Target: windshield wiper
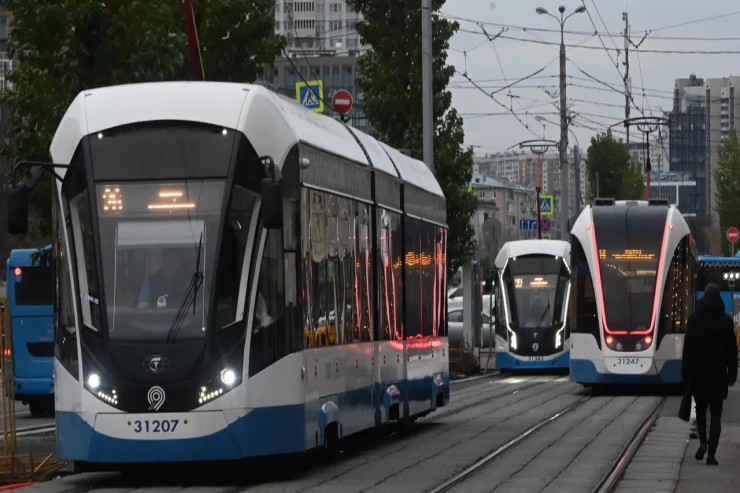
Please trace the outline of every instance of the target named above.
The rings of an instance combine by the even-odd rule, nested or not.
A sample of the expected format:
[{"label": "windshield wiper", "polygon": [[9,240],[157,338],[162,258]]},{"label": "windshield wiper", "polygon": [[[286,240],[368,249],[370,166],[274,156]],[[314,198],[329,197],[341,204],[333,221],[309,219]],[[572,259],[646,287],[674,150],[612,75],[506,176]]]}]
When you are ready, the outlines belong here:
[{"label": "windshield wiper", "polygon": [[545,315],[549,312],[550,308],[550,303],[548,300],[548,303],[543,312],[535,328],[535,330],[539,330],[541,325],[545,319]]},{"label": "windshield wiper", "polygon": [[203,233],[201,233],[197,251],[195,272],[191,278],[186,296],[181,304],[165,339],[165,344],[173,343],[177,336],[186,317],[186,313],[191,303],[193,306],[193,316],[196,312],[196,307],[197,293],[203,282],[203,274],[200,267],[200,262]]}]

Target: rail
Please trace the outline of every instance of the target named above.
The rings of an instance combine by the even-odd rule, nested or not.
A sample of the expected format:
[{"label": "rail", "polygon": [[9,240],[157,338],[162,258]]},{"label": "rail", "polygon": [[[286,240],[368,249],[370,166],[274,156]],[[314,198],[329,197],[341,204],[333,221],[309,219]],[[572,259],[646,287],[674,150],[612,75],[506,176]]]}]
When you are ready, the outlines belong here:
[{"label": "rail", "polygon": [[592,397],[587,396],[564,409],[541,421],[514,438],[488,454],[464,470],[426,493],[442,493],[447,491],[468,479],[494,460],[511,448],[515,446],[540,429],[580,406]]},{"label": "rail", "polygon": [[616,488],[627,467],[652,428],[657,418],[665,398],[663,398],[658,403],[653,410],[627,444],[620,454],[610,470],[607,474],[594,489],[592,493],[612,493]]},{"label": "rail", "polygon": [[[14,366],[14,356],[12,348],[12,332],[10,306],[7,298],[3,296],[0,301],[0,368],[2,375],[2,395],[0,399],[2,406],[3,438],[3,455],[0,459],[0,485],[13,484],[45,480],[64,467],[65,463],[55,460],[54,454],[18,454],[18,436],[26,436],[30,430],[23,428],[20,433],[16,426]],[[53,429],[49,424],[33,430],[35,434]]]}]

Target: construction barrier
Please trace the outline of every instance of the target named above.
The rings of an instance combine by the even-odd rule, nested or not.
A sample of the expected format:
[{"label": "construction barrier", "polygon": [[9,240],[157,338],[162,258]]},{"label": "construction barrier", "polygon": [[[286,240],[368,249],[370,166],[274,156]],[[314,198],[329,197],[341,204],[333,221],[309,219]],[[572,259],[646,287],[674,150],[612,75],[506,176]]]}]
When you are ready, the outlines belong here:
[{"label": "construction barrier", "polygon": [[54,454],[18,454],[15,405],[15,389],[13,360],[11,319],[8,299],[4,296],[0,301],[0,353],[2,357],[0,361],[0,370],[2,374],[2,391],[3,455],[0,459],[0,485],[6,485],[6,489],[18,488],[34,482],[48,479],[58,471],[63,468],[65,464],[54,459]]}]

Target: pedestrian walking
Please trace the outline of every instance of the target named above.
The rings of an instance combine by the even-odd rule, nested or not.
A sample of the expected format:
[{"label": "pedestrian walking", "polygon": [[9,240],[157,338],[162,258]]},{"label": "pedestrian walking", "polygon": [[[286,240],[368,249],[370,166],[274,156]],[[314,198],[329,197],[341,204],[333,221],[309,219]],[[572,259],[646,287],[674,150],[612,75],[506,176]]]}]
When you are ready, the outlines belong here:
[{"label": "pedestrian walking", "polygon": [[[701,461],[707,453],[707,465],[719,465],[715,456],[721,433],[721,421],[723,404],[728,395],[728,386],[733,386],[737,380],[738,366],[738,351],[732,318],[725,313],[725,307],[720,295],[720,287],[716,284],[710,283],[705,287],[704,297],[698,302],[696,311],[688,318],[682,358],[683,382],[688,385],[696,403],[696,416],[700,445],[695,457]],[[707,409],[709,409],[711,420],[708,440],[707,437]]]}]

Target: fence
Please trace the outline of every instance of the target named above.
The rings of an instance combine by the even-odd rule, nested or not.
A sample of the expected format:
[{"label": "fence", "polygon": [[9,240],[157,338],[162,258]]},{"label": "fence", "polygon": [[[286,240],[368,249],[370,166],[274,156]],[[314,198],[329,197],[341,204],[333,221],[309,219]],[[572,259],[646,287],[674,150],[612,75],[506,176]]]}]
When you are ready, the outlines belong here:
[{"label": "fence", "polygon": [[24,482],[45,480],[62,468],[65,464],[54,460],[54,454],[19,454],[17,441],[15,389],[13,359],[11,320],[8,298],[0,298],[0,353],[2,357],[0,361],[0,371],[2,375],[2,394],[1,398],[2,410],[3,442],[3,455],[0,459],[0,484],[10,484]]}]

